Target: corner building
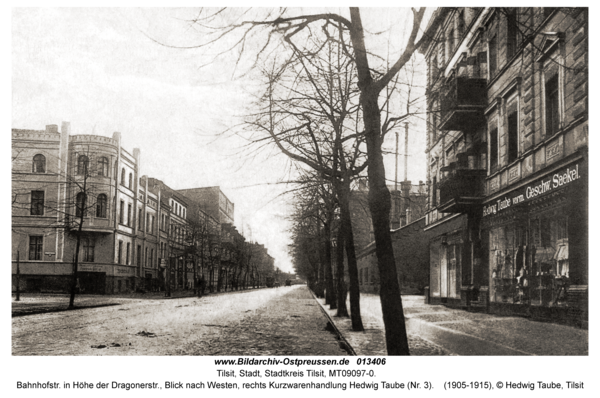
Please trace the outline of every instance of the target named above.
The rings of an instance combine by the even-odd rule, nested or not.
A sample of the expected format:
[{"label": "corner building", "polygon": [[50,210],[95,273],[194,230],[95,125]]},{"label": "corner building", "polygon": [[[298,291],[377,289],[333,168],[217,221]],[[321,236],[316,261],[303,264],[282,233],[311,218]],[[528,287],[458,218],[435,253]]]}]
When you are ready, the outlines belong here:
[{"label": "corner building", "polygon": [[428,120],[427,152],[429,193],[425,231],[431,231],[429,301],[467,309],[521,315],[587,327],[588,291],[588,10],[584,8],[556,8],[519,7],[515,8],[437,8],[425,32],[427,39],[420,48],[426,59],[428,68],[427,100]]},{"label": "corner building", "polygon": [[[137,234],[143,228],[141,213],[133,210],[141,207],[138,182],[140,151],[135,148],[132,154],[121,147],[121,133],[115,132],[112,137],[92,135],[70,135],[70,123],[64,122],[59,133],[57,125],[48,125],[45,130],[12,129],[12,261],[13,291],[16,286],[17,262],[19,266],[21,291],[63,292],[69,290],[76,247],[76,233],[73,220],[78,219],[80,210],[84,212],[78,271],[78,290],[82,293],[102,294],[132,291],[143,284],[142,278],[155,274],[143,270],[141,247],[146,246]],[[156,268],[153,262],[144,264],[149,268]]]}]

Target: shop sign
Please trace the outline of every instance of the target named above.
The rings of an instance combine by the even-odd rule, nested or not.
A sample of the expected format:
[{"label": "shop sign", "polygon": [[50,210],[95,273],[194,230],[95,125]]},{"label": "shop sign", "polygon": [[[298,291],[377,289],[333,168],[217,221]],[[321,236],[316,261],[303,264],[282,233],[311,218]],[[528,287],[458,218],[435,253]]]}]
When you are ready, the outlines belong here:
[{"label": "shop sign", "polygon": [[115,267],[115,274],[121,274],[119,275],[128,274],[134,274],[134,270],[133,268],[123,267]]},{"label": "shop sign", "polygon": [[492,215],[516,205],[523,203],[574,182],[580,178],[579,164],[567,167],[551,175],[547,176],[514,191],[499,199],[494,203],[490,203],[483,206],[483,216]]},{"label": "shop sign", "polygon": [[104,272],[103,266],[99,265],[79,265],[78,267],[78,271],[87,272]]}]

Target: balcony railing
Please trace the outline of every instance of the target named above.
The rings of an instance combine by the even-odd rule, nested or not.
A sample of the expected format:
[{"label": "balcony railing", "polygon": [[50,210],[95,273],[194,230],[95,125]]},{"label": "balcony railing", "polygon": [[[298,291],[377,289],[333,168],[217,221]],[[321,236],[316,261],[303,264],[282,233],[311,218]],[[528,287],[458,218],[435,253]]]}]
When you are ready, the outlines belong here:
[{"label": "balcony railing", "polygon": [[463,131],[475,128],[484,121],[484,112],[487,102],[486,88],[487,84],[487,79],[463,77],[454,77],[449,80],[442,90],[440,100],[441,122],[439,126],[440,130],[458,130]]},{"label": "balcony railing", "polygon": [[486,170],[478,169],[459,168],[447,172],[448,174],[440,183],[440,205],[437,210],[446,213],[465,213],[480,205],[484,195],[484,179],[487,174]]}]

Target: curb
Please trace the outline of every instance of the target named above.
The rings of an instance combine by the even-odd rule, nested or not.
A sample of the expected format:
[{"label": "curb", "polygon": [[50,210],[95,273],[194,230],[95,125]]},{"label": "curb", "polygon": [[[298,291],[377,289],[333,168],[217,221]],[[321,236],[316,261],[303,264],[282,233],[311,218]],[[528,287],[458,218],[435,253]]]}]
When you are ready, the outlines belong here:
[{"label": "curb", "polygon": [[357,355],[354,349],[346,339],[338,328],[333,320],[316,297],[313,291],[310,288],[308,289],[319,306],[320,310],[325,316],[328,320],[329,324],[331,324],[335,332],[339,338],[345,345],[345,349],[349,355],[353,356],[357,356]]}]

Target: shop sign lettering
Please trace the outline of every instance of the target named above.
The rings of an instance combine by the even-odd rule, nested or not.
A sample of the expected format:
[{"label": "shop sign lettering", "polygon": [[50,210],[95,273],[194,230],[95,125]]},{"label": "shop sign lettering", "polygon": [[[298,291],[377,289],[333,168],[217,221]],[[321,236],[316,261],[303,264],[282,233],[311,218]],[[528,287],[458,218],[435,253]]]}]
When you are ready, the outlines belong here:
[{"label": "shop sign lettering", "polygon": [[580,178],[579,165],[575,165],[562,170],[552,175],[537,181],[511,193],[493,203],[486,204],[483,208],[483,216],[495,214],[510,207],[524,202],[566,185],[579,179]]}]

